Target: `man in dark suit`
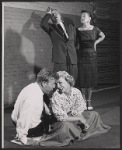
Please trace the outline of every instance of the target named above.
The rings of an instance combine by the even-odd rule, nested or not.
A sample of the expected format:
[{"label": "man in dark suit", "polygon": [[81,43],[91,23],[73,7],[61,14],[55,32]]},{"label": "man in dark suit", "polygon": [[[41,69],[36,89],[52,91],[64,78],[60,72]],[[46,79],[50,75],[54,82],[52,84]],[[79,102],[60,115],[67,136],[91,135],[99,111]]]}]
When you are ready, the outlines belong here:
[{"label": "man in dark suit", "polygon": [[73,76],[74,76],[75,80],[77,79],[77,71],[78,73],[77,66],[77,57],[75,45],[76,33],[74,25],[72,22],[67,20],[64,23],[64,20],[62,20],[62,16],[61,15],[56,9],[52,9],[49,7],[48,6],[46,13],[46,15],[42,18],[41,22],[41,26],[44,31],[48,33],[51,39],[53,45],[52,52],[52,60],[54,63],[54,70],[57,71],[66,71]]}]

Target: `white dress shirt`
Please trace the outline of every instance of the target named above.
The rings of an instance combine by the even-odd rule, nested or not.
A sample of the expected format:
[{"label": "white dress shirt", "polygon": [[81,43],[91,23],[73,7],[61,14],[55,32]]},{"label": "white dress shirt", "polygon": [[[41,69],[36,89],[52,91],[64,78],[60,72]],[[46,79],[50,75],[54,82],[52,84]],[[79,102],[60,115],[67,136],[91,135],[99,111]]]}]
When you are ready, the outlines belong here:
[{"label": "white dress shirt", "polygon": [[37,83],[37,82],[30,84],[23,89],[18,96],[18,97],[14,106],[14,109],[11,116],[12,120],[16,122],[16,129],[17,135],[20,141],[25,144],[27,143],[27,138],[28,130],[37,126],[41,121],[41,117],[43,109],[43,93],[41,89]]},{"label": "white dress shirt", "polygon": [[69,38],[68,34],[67,33],[64,25],[63,22],[61,22],[59,23],[63,30],[67,38]]}]

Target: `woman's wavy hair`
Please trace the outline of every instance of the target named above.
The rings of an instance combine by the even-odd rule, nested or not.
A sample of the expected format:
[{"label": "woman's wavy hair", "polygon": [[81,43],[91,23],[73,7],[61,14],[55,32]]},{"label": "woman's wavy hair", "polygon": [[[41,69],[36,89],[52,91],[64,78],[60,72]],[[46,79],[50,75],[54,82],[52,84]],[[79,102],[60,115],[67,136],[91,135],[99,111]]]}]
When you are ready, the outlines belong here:
[{"label": "woman's wavy hair", "polygon": [[75,81],[74,77],[70,75],[70,74],[65,71],[58,71],[57,74],[59,79],[61,77],[65,79],[70,85],[70,86],[74,86],[75,82]]}]

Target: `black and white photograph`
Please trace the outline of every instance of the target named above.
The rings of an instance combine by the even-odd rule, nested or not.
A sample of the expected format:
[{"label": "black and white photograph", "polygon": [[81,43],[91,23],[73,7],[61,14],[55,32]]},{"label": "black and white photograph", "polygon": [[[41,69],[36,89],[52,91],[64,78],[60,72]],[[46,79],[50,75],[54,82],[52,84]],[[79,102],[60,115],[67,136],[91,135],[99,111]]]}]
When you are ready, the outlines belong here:
[{"label": "black and white photograph", "polygon": [[120,0],[84,1],[77,0],[75,1],[52,0],[53,1],[6,1],[2,2],[2,71],[2,82],[1,86],[2,96],[2,148],[25,148],[34,149],[38,148],[43,149],[47,148],[50,149],[89,149],[120,148],[120,58]]}]

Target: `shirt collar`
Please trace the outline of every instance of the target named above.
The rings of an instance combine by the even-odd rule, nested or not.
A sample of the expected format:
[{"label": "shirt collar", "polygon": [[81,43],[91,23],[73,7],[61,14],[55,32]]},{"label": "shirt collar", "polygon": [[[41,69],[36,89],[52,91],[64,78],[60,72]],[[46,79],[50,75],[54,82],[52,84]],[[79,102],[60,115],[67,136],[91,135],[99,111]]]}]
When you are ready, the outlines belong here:
[{"label": "shirt collar", "polygon": [[35,82],[36,87],[40,90],[40,92],[44,95],[43,91],[42,90],[37,82]]}]

